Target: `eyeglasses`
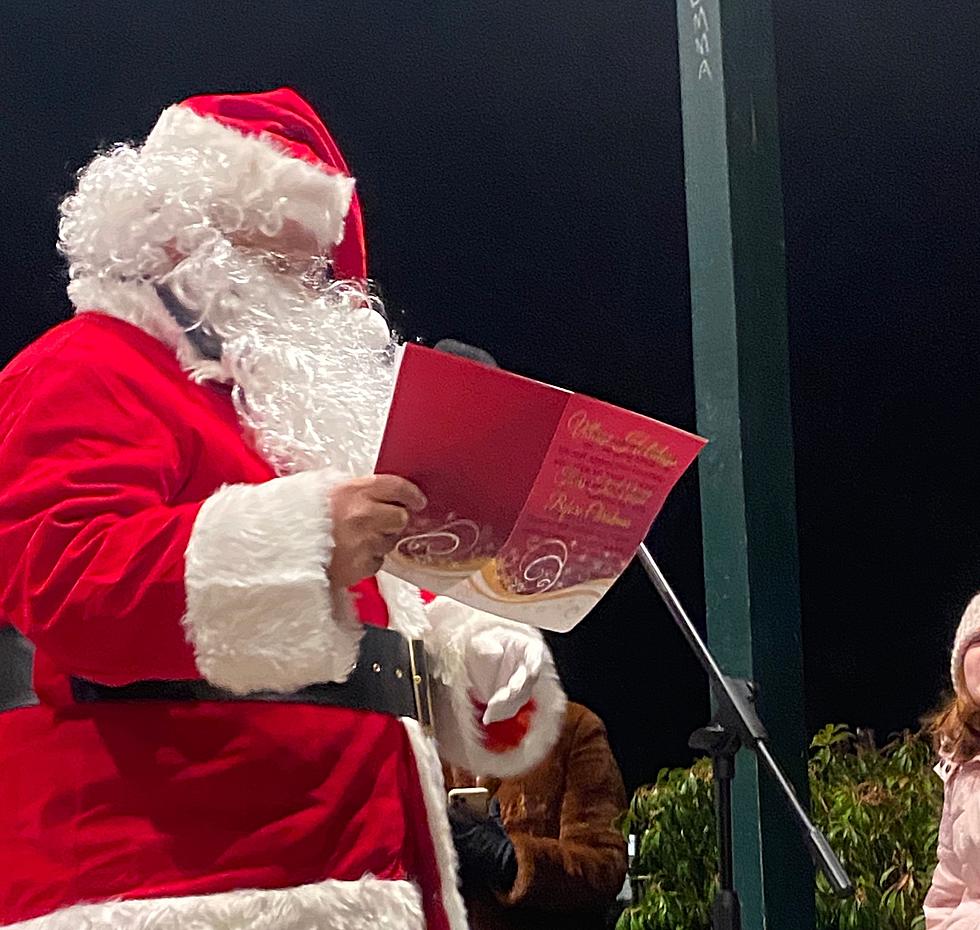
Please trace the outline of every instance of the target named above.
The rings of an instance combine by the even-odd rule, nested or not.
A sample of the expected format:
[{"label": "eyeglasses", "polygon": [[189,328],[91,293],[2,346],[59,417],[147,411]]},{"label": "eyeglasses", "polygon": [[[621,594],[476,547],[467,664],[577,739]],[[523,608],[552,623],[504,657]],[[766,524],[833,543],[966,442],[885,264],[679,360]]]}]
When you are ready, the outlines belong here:
[{"label": "eyeglasses", "polygon": [[259,261],[278,275],[287,276],[297,281],[310,290],[322,290],[329,286],[336,278],[332,261],[326,256],[311,256],[297,252],[290,254],[255,248],[244,248],[239,246],[238,251],[244,255]]},{"label": "eyeglasses", "polygon": [[308,262],[307,266],[300,276],[302,283],[311,290],[325,290],[336,278],[333,262],[325,256],[317,256]]}]

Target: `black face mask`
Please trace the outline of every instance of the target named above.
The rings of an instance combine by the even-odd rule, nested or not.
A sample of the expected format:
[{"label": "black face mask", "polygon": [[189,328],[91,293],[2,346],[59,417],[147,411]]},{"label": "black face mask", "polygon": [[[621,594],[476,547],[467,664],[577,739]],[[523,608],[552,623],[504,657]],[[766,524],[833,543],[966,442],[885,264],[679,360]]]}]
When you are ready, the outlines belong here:
[{"label": "black face mask", "polygon": [[176,297],[167,285],[153,284],[154,289],[167,311],[183,330],[191,343],[204,358],[217,361],[221,359],[221,342],[215,335],[207,333],[193,315]]}]

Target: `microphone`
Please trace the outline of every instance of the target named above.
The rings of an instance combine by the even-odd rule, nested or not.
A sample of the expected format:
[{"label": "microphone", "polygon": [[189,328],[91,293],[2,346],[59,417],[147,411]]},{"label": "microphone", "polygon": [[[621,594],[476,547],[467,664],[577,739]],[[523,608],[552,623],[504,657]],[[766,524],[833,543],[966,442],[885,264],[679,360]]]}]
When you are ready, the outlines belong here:
[{"label": "microphone", "polygon": [[492,368],[499,367],[493,356],[485,350],[451,338],[444,338],[435,343],[433,347],[435,350],[461,357]]}]

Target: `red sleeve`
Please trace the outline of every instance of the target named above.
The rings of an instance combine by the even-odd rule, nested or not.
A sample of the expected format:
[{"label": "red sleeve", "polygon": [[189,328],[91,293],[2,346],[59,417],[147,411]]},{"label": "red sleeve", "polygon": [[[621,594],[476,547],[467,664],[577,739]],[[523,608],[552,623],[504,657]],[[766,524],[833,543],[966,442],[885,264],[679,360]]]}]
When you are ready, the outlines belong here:
[{"label": "red sleeve", "polygon": [[178,440],[132,384],[112,369],[46,358],[0,381],[0,610],[65,672],[113,685],[149,678],[199,678],[181,623],[185,607],[184,553],[201,502],[173,504],[184,478]]}]

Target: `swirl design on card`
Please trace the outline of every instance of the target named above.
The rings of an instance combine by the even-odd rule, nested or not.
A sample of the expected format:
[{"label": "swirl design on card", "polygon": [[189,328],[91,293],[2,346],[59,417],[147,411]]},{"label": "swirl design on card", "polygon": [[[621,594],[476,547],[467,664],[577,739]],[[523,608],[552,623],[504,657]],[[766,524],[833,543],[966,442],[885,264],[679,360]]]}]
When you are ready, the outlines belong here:
[{"label": "swirl design on card", "polygon": [[568,558],[568,547],[561,539],[547,539],[530,548],[521,561],[520,568],[523,579],[531,584],[538,593],[549,590],[555,586],[560,579]]},{"label": "swirl design on card", "polygon": [[523,552],[515,547],[503,555],[500,565],[502,579],[507,589],[514,593],[523,595],[540,594],[555,588],[561,579],[568,560],[569,551],[566,542],[556,538],[541,539],[532,537]]},{"label": "swirl design on card", "polygon": [[481,536],[480,526],[474,521],[457,518],[451,518],[444,524],[431,530],[404,537],[397,543],[395,550],[398,554],[415,561],[424,562],[460,561],[473,555]]}]

